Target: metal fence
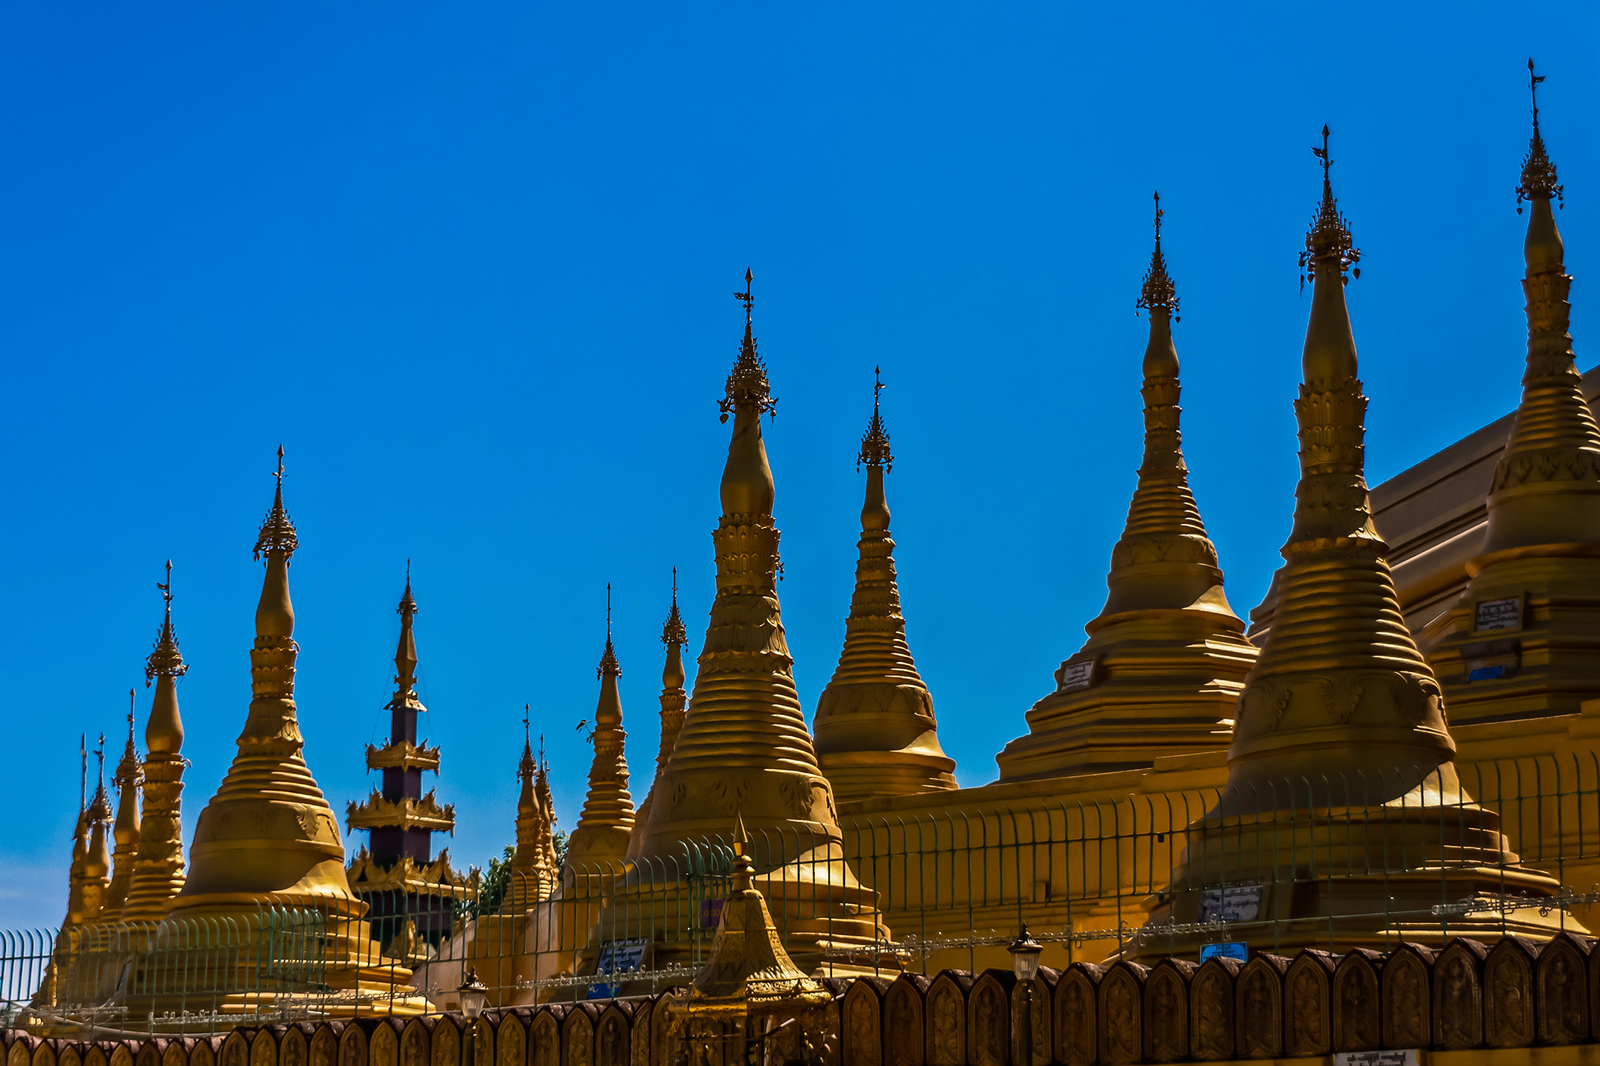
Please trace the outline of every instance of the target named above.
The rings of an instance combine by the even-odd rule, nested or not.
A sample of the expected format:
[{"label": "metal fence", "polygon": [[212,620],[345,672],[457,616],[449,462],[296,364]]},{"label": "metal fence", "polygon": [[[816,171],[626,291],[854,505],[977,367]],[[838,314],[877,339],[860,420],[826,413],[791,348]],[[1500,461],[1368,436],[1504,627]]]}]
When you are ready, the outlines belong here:
[{"label": "metal fence", "polygon": [[[1469,935],[1586,931],[1600,893],[1600,760],[1587,753],[1444,768],[1307,776],[1238,791],[1198,788],[1179,792],[983,802],[985,790],[970,790],[946,808],[935,795],[920,811],[842,817],[841,833],[751,830],[750,850],[774,925],[797,963],[823,977],[1010,966],[1004,947],[1024,924],[1046,946],[1045,965],[1167,953],[1190,958],[1235,945],[1281,953],[1308,946],[1339,952]],[[391,900],[355,926],[310,911],[264,910],[258,923],[108,925],[51,933],[0,934],[0,1022],[29,1010],[37,1024],[213,1033],[240,1020],[217,1013],[242,1003],[266,1018],[452,1010],[470,971],[488,987],[491,1007],[640,994],[686,984],[707,960],[730,883],[732,841],[714,838],[687,845],[676,855],[604,866],[569,866],[557,876],[518,873],[495,899],[476,880],[466,898]],[[388,974],[389,994],[347,996],[351,969]],[[349,946],[358,937],[371,951],[357,959]],[[141,1004],[166,1003],[160,1015]]]}]

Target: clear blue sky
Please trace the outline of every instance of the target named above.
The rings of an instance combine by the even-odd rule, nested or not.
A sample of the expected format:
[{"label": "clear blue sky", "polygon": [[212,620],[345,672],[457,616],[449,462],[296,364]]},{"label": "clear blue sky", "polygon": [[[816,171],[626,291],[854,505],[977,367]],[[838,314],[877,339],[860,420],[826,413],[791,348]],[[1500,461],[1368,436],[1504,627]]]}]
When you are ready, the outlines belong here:
[{"label": "clear blue sky", "polygon": [[636,800],[649,784],[670,567],[674,564],[695,653],[712,593],[712,531],[727,435],[715,407],[741,331],[733,290],[753,266],[758,333],[780,407],[767,432],[788,579],[779,587],[802,699],[812,706],[835,663],[851,586],[862,478],[852,464],[878,362],[897,461],[888,482],[909,636],[963,784],[981,784],[1099,605],[1141,448],[1138,377],[1146,327],[1132,308],[1149,252],[1150,190],[1163,191],[1169,261],[1181,295],[1185,444],[1195,491],[1241,614],[1261,598],[1289,525],[1296,468],[1292,411],[1308,297],[1298,292],[1295,256],[1317,200],[1316,131],[1332,124],[1335,186],[1365,258],[1349,295],[1368,394],[1370,480],[1391,475],[1514,406],[1522,364],[1521,238],[1513,191],[1528,135],[1525,57],[1542,65],[1547,141],[1569,191],[1564,227],[1583,367],[1600,300],[1599,7],[1475,5],[415,5],[63,5],[27,1],[0,8],[0,351],[6,354],[0,552],[8,562],[8,769],[0,778],[0,926],[55,924],[63,911],[80,730],[105,730],[115,758],[127,687],[138,681],[161,615],[154,583],[175,559],[189,827],[227,768],[249,699],[247,652],[261,571],[249,551],[270,498],[273,449],[288,448],[287,500],[302,543],[291,573],[301,648],[297,694],[310,764],[337,812],[369,788],[362,745],[383,740],[404,560],[413,559],[426,731],[444,750],[439,796],[457,806],[456,861],[482,863],[511,839],[522,704],[548,736],[561,824],[575,820],[589,757],[575,724],[593,711],[610,580]]}]

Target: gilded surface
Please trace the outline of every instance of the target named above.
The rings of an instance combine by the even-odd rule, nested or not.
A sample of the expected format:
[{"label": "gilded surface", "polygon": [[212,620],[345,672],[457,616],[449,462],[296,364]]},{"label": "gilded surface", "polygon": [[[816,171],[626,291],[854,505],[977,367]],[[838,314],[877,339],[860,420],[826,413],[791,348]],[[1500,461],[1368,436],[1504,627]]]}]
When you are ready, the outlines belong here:
[{"label": "gilded surface", "polygon": [[[1002,782],[1150,766],[1157,757],[1225,746],[1240,691],[1258,653],[1224,595],[1222,571],[1189,486],[1181,447],[1178,362],[1170,327],[1178,303],[1161,248],[1158,205],[1156,242],[1138,305],[1148,311],[1151,329],[1143,362],[1144,452],[1124,531],[1112,552],[1106,606],[1085,628],[1090,639],[1056,672],[1057,687],[1027,712],[1028,734],[1009,743],[997,757]],[[1087,671],[1086,679],[1068,681],[1075,671]]]},{"label": "gilded surface", "polygon": [[835,672],[819,698],[813,725],[817,756],[839,802],[956,788],[954,762],[939,746],[932,696],[917,670],[907,643],[895,569],[883,477],[894,461],[879,409],[881,382],[875,385],[873,413],[857,459],[867,467],[866,493],[862,511],[855,584],[842,651]]},{"label": "gilded surface", "polygon": [[604,651],[596,674],[601,683],[592,732],[593,756],[589,772],[589,786],[579,818],[569,840],[566,858],[567,871],[573,875],[610,869],[625,857],[635,822],[633,804],[628,788],[628,769],[625,758],[623,720],[618,685],[620,670],[611,639],[608,601],[607,637]]}]

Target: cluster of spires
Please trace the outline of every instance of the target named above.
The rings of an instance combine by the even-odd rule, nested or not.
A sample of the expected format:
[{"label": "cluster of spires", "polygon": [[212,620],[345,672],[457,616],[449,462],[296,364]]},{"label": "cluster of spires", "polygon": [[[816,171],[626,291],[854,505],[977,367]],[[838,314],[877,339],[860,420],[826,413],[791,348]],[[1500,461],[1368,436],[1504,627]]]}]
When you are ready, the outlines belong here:
[{"label": "cluster of spires", "polygon": [[[1207,648],[1204,657],[1161,662],[1169,676],[1207,675],[1215,698],[1175,708],[1167,724],[1170,746],[1194,751],[1197,736],[1232,732],[1228,810],[1239,810],[1248,786],[1293,772],[1311,758],[1326,773],[1330,751],[1435,771],[1454,757],[1436,678],[1401,619],[1383,544],[1372,522],[1364,481],[1363,397],[1343,287],[1361,258],[1332,190],[1327,126],[1319,149],[1324,185],[1300,264],[1314,291],[1299,400],[1302,474],[1279,607],[1262,647],[1251,646],[1222,592],[1222,574],[1187,483],[1178,424],[1178,363],[1170,332],[1179,303],[1161,246],[1162,208],[1156,195],[1154,248],[1137,303],[1152,323],[1144,361],[1145,453],[1125,530],[1113,554],[1106,608],[1086,628],[1091,639],[1058,673],[1058,689],[1029,712],[1030,732],[1000,756],[1002,779],[1044,775],[1044,766],[1089,766],[1120,726],[1075,680],[1104,675],[1101,692],[1178,646]],[[881,377],[875,367],[874,406],[857,458],[868,470],[856,588],[838,668],[818,704],[814,741],[800,713],[773,583],[781,567],[771,515],[774,491],[758,420],[776,407],[753,333],[752,272],[746,272],[744,340],[719,405],[723,423],[735,416],[717,533],[718,590],[693,698],[684,693],[686,630],[678,610],[676,580],[662,639],[666,649],[655,781],[636,811],[630,798],[608,597],[589,793],[569,848],[567,867],[663,853],[693,833],[716,830],[728,810],[762,828],[801,822],[812,827],[811,849],[826,851],[839,843],[833,801],[954,788],[953,763],[939,748],[931,701],[904,641],[882,478],[894,461],[880,411]],[[140,764],[130,711],[127,745],[112,781],[120,793],[110,856],[102,736],[98,789],[88,799],[85,747],[68,922],[162,918],[189,891],[178,833],[183,733],[173,684],[186,670],[173,633],[169,561],[162,630],[147,663],[147,681],[158,684]],[[1528,458],[1575,434],[1581,443],[1568,496],[1582,503],[1571,545],[1600,513],[1600,429],[1575,389],[1560,241],[1549,208],[1563,194],[1540,134],[1535,96],[1534,129],[1517,196],[1534,207],[1527,246],[1530,341],[1524,402],[1491,493],[1489,543],[1470,571],[1552,544],[1548,527],[1533,535],[1517,515]],[[300,759],[292,702],[293,620],[285,571],[298,539],[283,504],[281,447],[275,497],[254,550],[268,559],[252,660],[256,694],[239,758]],[[514,867],[548,890],[557,877],[547,760],[534,757],[526,714]],[[414,603],[408,566],[394,707],[415,703]],[[762,811],[741,788],[741,768],[771,770],[774,754],[793,780],[780,791],[787,809]],[[801,857],[763,840],[748,864],[769,871]],[[764,734],[730,760],[729,735],[754,728]],[[1334,579],[1348,595],[1336,620],[1326,610]],[[1364,743],[1336,750],[1325,740],[1354,730]],[[1329,676],[1350,681],[1348,700],[1327,694]],[[300,762],[301,787],[323,800]],[[1236,720],[1212,712],[1237,700]]]}]

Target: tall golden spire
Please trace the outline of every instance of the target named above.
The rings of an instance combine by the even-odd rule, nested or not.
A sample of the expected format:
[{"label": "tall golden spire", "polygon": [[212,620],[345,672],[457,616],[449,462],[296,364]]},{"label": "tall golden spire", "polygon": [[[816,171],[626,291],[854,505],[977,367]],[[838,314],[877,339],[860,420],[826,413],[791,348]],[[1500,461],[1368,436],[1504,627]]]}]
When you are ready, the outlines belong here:
[{"label": "tall golden spire", "polygon": [[283,450],[279,448],[274,501],[256,541],[254,556],[265,559],[266,574],[256,613],[256,641],[250,656],[253,697],[234,761],[219,789],[198,818],[188,880],[176,903],[175,913],[186,915],[271,894],[287,903],[332,905],[356,915],[361,906],[350,893],[344,871],[344,853],[336,820],[304,761],[293,695],[297,646],[292,638],[295,619],[288,581],[289,560],[298,546],[297,533],[282,503]]},{"label": "tall golden spire", "polygon": [[[1364,398],[1344,292],[1346,271],[1360,259],[1330,188],[1327,126],[1322,149],[1313,149],[1323,165],[1323,194],[1302,254],[1302,266],[1313,280],[1312,306],[1303,355],[1303,382],[1295,408],[1299,427],[1301,472],[1292,531],[1281,553],[1286,560],[1276,615],[1260,657],[1246,679],[1230,751],[1229,807],[1287,802],[1280,782],[1309,775],[1323,781],[1366,772],[1373,804],[1405,794],[1438,767],[1454,782],[1449,765],[1455,749],[1445,723],[1439,686],[1400,615],[1384,543],[1373,525],[1364,475]],[[1377,768],[1404,772],[1383,774],[1380,787]]]},{"label": "tall golden spire", "polygon": [[601,685],[591,737],[594,748],[585,803],[568,843],[565,862],[568,872],[579,874],[606,872],[625,857],[635,821],[633,804],[627,787],[628,773],[624,750],[626,734],[622,727],[622,711],[617,683],[621,671],[614,652],[611,633],[611,585],[607,584],[607,631],[605,648],[596,673]]},{"label": "tall golden spire", "polygon": [[803,894],[812,908],[830,908],[833,918],[806,923],[809,931],[791,930],[790,950],[802,947],[815,959],[827,936],[872,938],[881,932],[871,916],[862,917],[866,895],[845,866],[831,788],[820,771],[795,687],[776,589],[779,535],[773,521],[774,484],[760,429],[760,416],[775,408],[765,369],[758,355],[752,326],[751,273],[746,271],[746,291],[736,294],[746,307],[745,337],[719,405],[724,421],[733,414],[733,429],[721,487],[722,514],[713,536],[716,558],[716,594],[684,724],[662,775],[638,853],[642,860],[675,858],[685,844],[717,838],[739,810],[756,838],[751,857],[761,874],[783,867],[783,891]]},{"label": "tall golden spire", "polygon": [[1181,446],[1179,365],[1171,330],[1180,305],[1161,247],[1162,210],[1155,194],[1154,245],[1136,306],[1149,314],[1149,335],[1143,359],[1144,452],[1124,531],[1113,550],[1107,580],[1109,596],[1100,614],[1084,626],[1090,639],[1055,671],[1055,688],[1026,713],[1030,732],[1010,743],[997,757],[1003,782],[1153,765],[1156,757],[1224,747],[1244,677],[1258,655],[1224,595],[1222,571],[1191,492]]},{"label": "tall golden spire", "polygon": [[105,738],[103,733],[99,735],[96,753],[98,767],[96,791],[86,813],[91,832],[83,864],[83,914],[86,921],[104,920],[111,861],[106,838],[113,814],[105,786],[104,773]]},{"label": "tall golden spire", "polygon": [[524,715],[525,743],[518,770],[520,785],[516,822],[516,845],[511,862],[511,884],[503,910],[508,913],[520,914],[533,904],[548,899],[553,891],[558,871],[553,846],[553,806],[549,791],[542,736],[539,758],[535,759],[531,744],[528,709],[526,705]]},{"label": "tall golden spire", "polygon": [[80,734],[80,804],[74,830],[73,843],[69,868],[69,895],[67,913],[63,926],[79,925],[85,921],[84,889],[84,868],[89,848],[90,826],[88,810],[88,796],[86,791],[88,750],[86,746],[86,734]]},{"label": "tall golden spire", "polygon": [[122,909],[123,921],[155,921],[165,917],[185,881],[181,816],[182,775],[185,762],[181,754],[184,733],[174,684],[188,669],[180,653],[172,622],[172,566],[170,558],[166,565],[167,582],[157,584],[164,597],[164,617],[154,649],[147,659],[145,672],[147,688],[155,681],[155,692],[145,734],[147,754],[143,775],[143,818],[127,896]]},{"label": "tall golden spire", "polygon": [[[680,651],[687,643],[687,633],[679,611],[677,599],[677,570],[674,566],[670,612],[663,625],[662,640],[666,650],[662,674],[662,690],[659,697],[660,715],[660,735],[657,759],[651,786],[635,814],[635,826],[641,827],[647,824],[655,792],[655,787],[666,767],[684,721],[687,699],[684,687],[686,676]],[[631,833],[627,858],[635,858],[643,839],[643,830]]]},{"label": "tall golden spire", "polygon": [[1535,91],[1541,80],[1528,60],[1533,132],[1516,194],[1531,209],[1524,247],[1528,341],[1522,394],[1506,446],[1496,466],[1487,500],[1487,528],[1482,553],[1467,563],[1470,586],[1448,614],[1428,627],[1429,658],[1444,684],[1457,722],[1577,712],[1582,701],[1600,696],[1592,664],[1600,653],[1600,613],[1585,605],[1600,602],[1600,429],[1584,397],[1568,331],[1570,277],[1564,273],[1564,247],[1551,206],[1564,193],[1542,138]]},{"label": "tall golden spire", "polygon": [[840,802],[956,788],[954,765],[939,744],[932,697],[917,670],[906,640],[889,530],[890,514],[884,490],[884,475],[894,460],[881,416],[880,395],[883,387],[880,368],[875,367],[874,409],[857,456],[857,467],[866,464],[867,476],[854,589],[843,648],[835,672],[819,698],[813,724],[818,761]]},{"label": "tall golden spire", "polygon": [[298,546],[297,532],[283,505],[283,449],[279,447],[274,502],[260,530],[253,554],[265,560],[265,577],[256,612],[256,637],[250,655],[253,698],[237,744],[238,752],[223,781],[197,820],[188,876],[170,911],[173,918],[226,917],[253,930],[264,905],[312,908],[330,918],[325,948],[326,982],[332,988],[384,997],[384,1008],[407,1014],[423,1005],[410,997],[408,968],[378,964],[369,924],[362,920],[368,906],[351,892],[345,872],[345,856],[336,818],[306,764],[294,697],[294,673],[298,648],[293,639],[295,617],[288,580],[289,559]]},{"label": "tall golden spire", "polygon": [[124,752],[113,777],[119,797],[114,827],[113,876],[107,893],[106,912],[107,916],[120,916],[130,886],[140,834],[138,790],[142,774],[134,739],[135,689],[129,689],[128,729]]}]

